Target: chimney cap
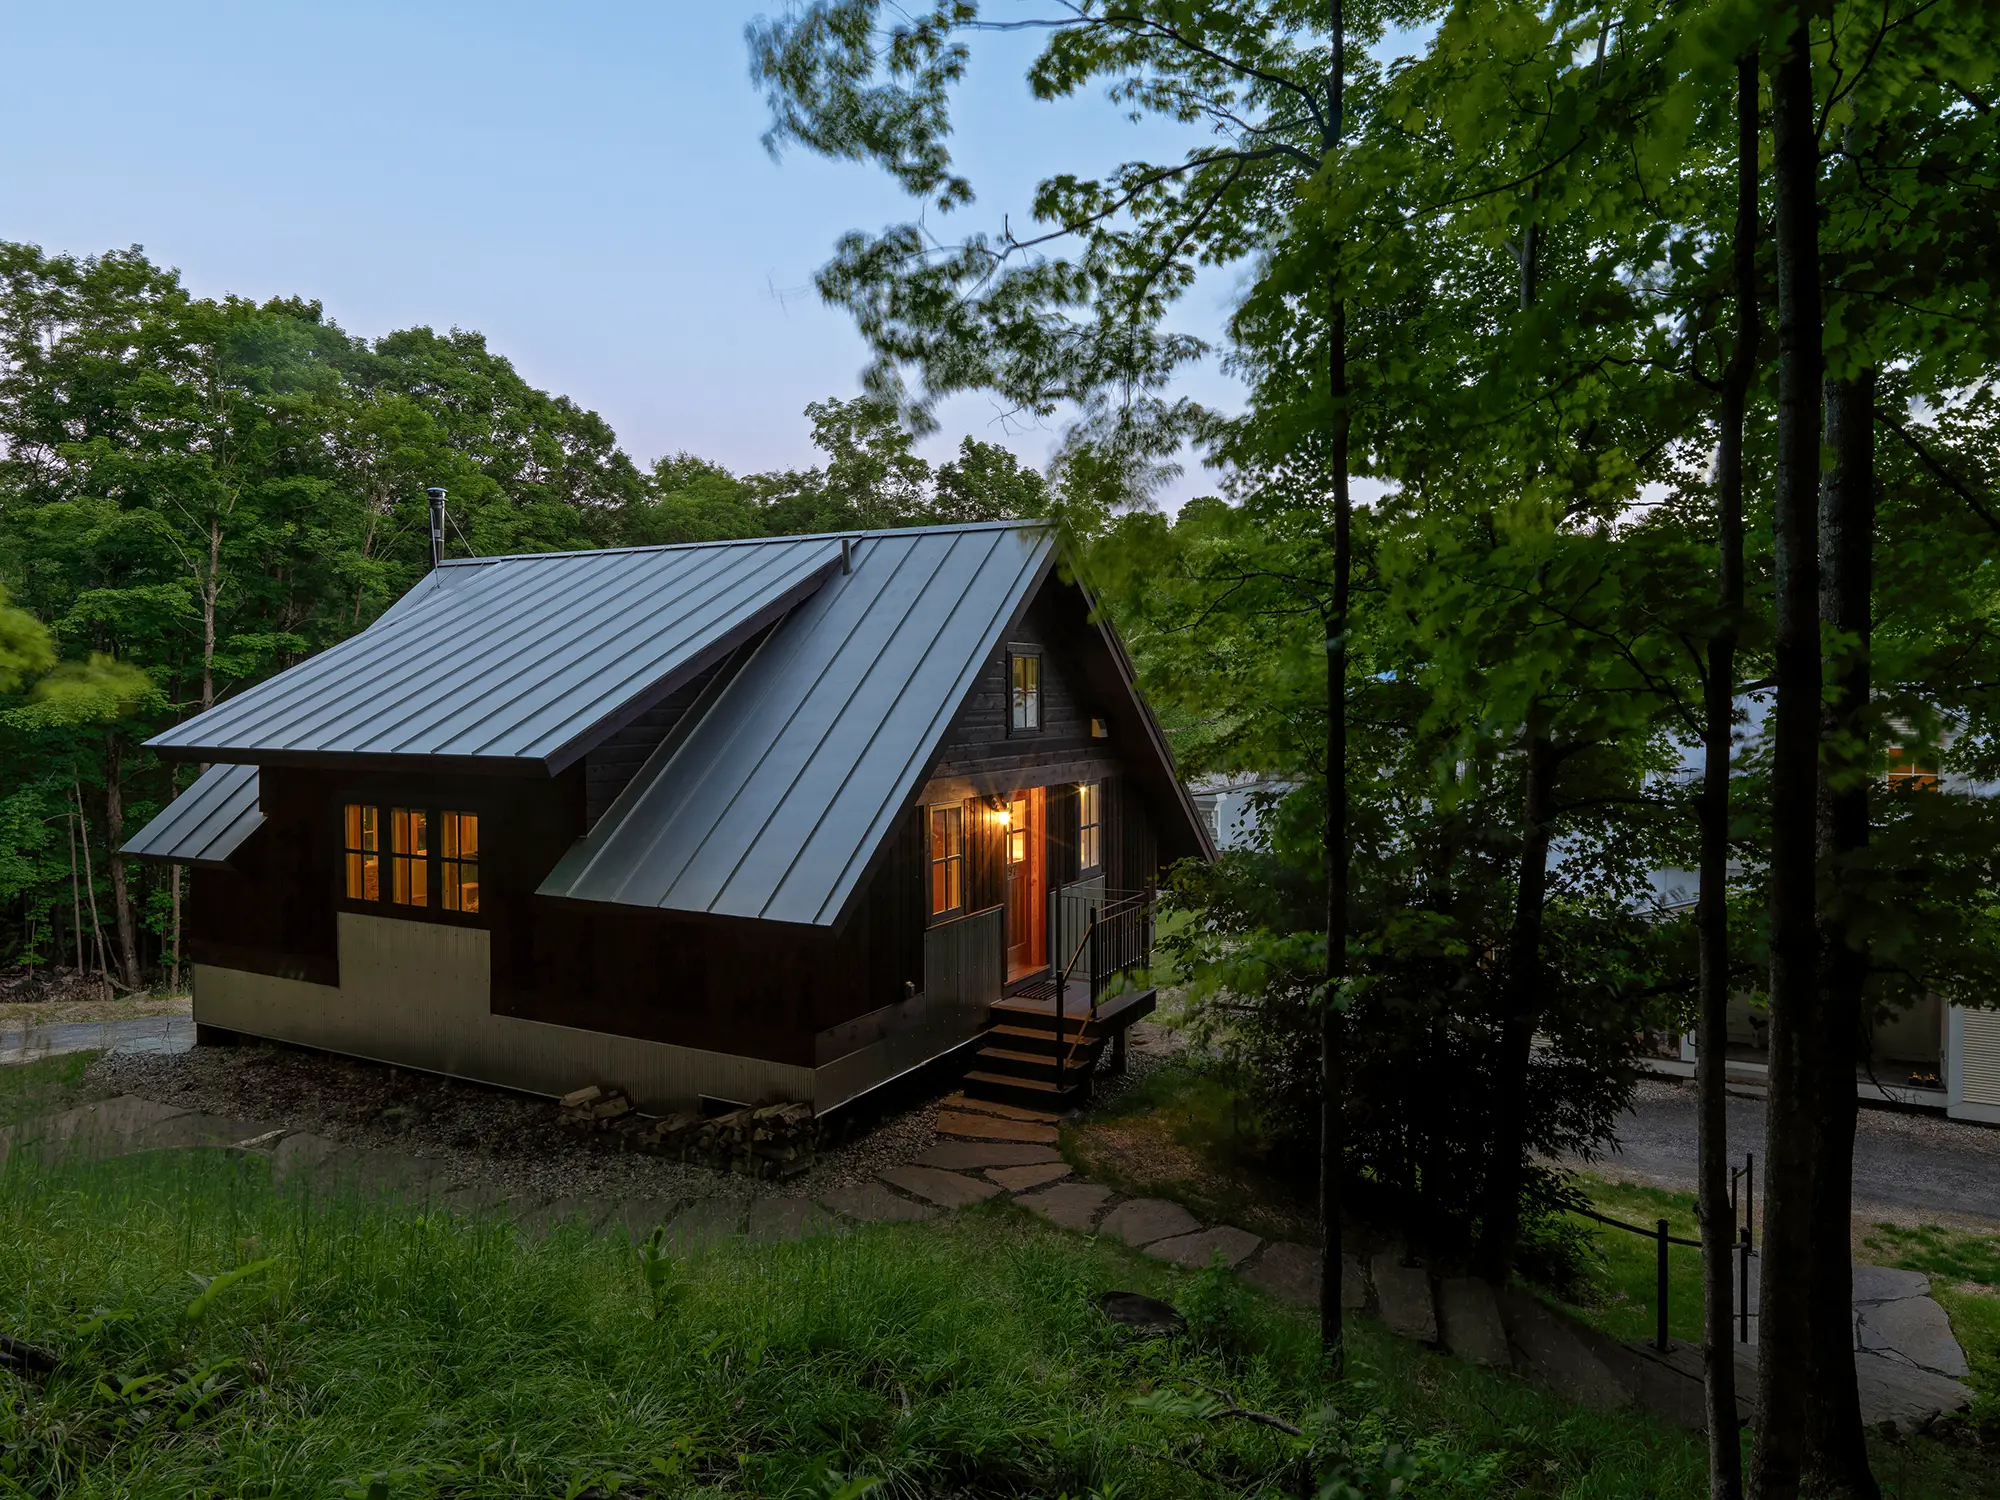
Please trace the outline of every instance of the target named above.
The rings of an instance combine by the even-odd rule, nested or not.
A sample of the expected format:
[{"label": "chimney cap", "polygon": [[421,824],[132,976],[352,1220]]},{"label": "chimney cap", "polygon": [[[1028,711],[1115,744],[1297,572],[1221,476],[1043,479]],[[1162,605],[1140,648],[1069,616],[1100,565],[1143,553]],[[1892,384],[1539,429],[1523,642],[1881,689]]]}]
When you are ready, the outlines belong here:
[{"label": "chimney cap", "polygon": [[432,502],[442,501],[446,496],[447,492],[444,487],[432,486],[426,489],[427,496]]}]

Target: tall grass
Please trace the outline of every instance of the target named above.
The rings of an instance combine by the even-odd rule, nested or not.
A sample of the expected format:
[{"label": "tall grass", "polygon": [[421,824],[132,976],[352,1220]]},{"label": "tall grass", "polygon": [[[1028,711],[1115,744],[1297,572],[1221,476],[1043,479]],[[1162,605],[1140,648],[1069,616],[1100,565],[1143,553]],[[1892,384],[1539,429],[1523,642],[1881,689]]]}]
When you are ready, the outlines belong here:
[{"label": "tall grass", "polygon": [[[1371,1495],[1401,1475],[1410,1495],[1693,1496],[1703,1492],[1698,1448],[1637,1418],[1589,1416],[1510,1380],[1484,1375],[1363,1328],[1354,1337],[1355,1378],[1336,1386],[1322,1373],[1312,1325],[1217,1273],[1185,1274],[993,1205],[939,1224],[891,1225],[784,1246],[730,1247],[654,1270],[623,1240],[568,1228],[538,1240],[505,1223],[428,1215],[385,1203],[314,1201],[273,1190],[259,1161],[183,1150],[53,1168],[17,1155],[0,1173],[0,1330],[50,1349],[62,1362],[49,1376],[0,1375],[0,1493],[77,1496],[829,1496],[1243,1496],[1312,1493],[1337,1472]],[[1113,1286],[1167,1296],[1190,1314],[1190,1337],[1144,1342],[1102,1319],[1092,1298]],[[1309,1444],[1226,1412],[1220,1395],[1308,1428]]]}]

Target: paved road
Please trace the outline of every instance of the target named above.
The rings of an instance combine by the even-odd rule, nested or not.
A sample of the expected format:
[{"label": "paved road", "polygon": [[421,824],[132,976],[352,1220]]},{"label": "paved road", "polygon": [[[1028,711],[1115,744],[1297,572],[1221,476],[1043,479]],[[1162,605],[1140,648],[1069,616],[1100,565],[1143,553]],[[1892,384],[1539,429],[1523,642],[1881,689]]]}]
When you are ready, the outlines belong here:
[{"label": "paved road", "polygon": [[[1872,1206],[1902,1211],[1892,1217],[1938,1212],[2000,1222],[2000,1128],[1862,1107],[1855,1148],[1854,1197],[1858,1216]],[[1650,1081],[1642,1083],[1634,1112],[1621,1123],[1618,1146],[1594,1168],[1604,1173],[1693,1191],[1696,1182],[1697,1136],[1693,1085]],[[1739,1163],[1746,1149],[1763,1158],[1764,1099],[1731,1095],[1729,1107],[1730,1151]]]},{"label": "paved road", "polygon": [[194,1043],[194,1024],[188,1016],[157,1016],[115,1021],[66,1023],[0,1030],[0,1065],[20,1063],[55,1055],[95,1049],[135,1052],[170,1053],[187,1050]]}]

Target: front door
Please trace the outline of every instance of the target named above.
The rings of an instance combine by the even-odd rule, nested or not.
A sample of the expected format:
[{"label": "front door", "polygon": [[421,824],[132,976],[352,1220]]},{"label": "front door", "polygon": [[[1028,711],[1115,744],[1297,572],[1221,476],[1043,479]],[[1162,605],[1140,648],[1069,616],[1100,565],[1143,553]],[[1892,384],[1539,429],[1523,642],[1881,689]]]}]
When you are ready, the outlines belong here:
[{"label": "front door", "polygon": [[1047,968],[1045,863],[1045,792],[1041,787],[1014,794],[1007,807],[1004,834],[1004,857],[1006,876],[1007,975],[1009,982]]}]

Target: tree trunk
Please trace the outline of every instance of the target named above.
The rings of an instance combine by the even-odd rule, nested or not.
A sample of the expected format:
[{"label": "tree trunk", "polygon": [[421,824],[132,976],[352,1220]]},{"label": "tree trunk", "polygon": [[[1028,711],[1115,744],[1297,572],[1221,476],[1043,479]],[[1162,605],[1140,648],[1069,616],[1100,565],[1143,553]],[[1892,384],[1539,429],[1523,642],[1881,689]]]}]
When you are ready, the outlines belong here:
[{"label": "tree trunk", "polygon": [[[1346,769],[1346,711],[1347,640],[1351,568],[1351,501],[1347,472],[1351,434],[1345,341],[1345,306],[1336,286],[1329,284],[1329,377],[1333,514],[1332,520],[1333,602],[1326,623],[1326,797],[1324,843],[1326,890],[1326,992],[1321,1014],[1321,1066],[1320,1213],[1323,1247],[1320,1305],[1321,1347],[1336,1374],[1344,1368],[1342,1285],[1345,1145],[1343,1112],[1346,1092],[1346,1018],[1339,1007],[1346,971],[1347,904],[1350,870]],[[1344,122],[1344,0],[1332,0],[1330,19],[1329,114],[1329,155],[1338,150]]]},{"label": "tree trunk", "polygon": [[1515,909],[1508,942],[1502,986],[1500,1034],[1492,1111],[1492,1157],[1488,1172],[1475,1265],[1480,1275],[1496,1283],[1503,1282],[1511,1271],[1519,1229],[1520,1201],[1525,1179],[1529,1080],[1534,1026],[1541,984],[1541,947],[1557,756],[1542,724],[1530,722],[1524,778],[1524,820]]},{"label": "tree trunk", "polygon": [[1832,458],[1820,499],[1820,618],[1836,642],[1829,666],[1831,693],[1822,715],[1826,754],[1818,791],[1818,849],[1828,894],[1819,912],[1819,984],[1824,1036],[1818,1171],[1814,1188],[1811,1347],[1807,1366],[1803,1477],[1812,1495],[1877,1500],[1880,1492],[1870,1469],[1859,1405],[1852,1330],[1851,1185],[1857,1106],[1856,1073],[1864,1043],[1865,937],[1852,923],[1858,894],[1855,865],[1869,843],[1872,556],[1875,504],[1873,418],[1875,372],[1867,369],[1851,380],[1829,381],[1826,388],[1826,440]]},{"label": "tree trunk", "polygon": [[1698,910],[1699,1000],[1697,1083],[1699,1120],[1699,1193],[1704,1285],[1703,1355],[1711,1500],[1738,1500],[1743,1490],[1734,1358],[1734,1213],[1730,1209],[1726,1076],[1730,984],[1727,881],[1737,644],[1744,601],[1743,466],[1744,423],[1759,334],[1756,275],[1759,137],[1757,60],[1754,51],[1738,62],[1738,203],[1734,239],[1736,331],[1722,393],[1717,463],[1719,627],[1708,645]]},{"label": "tree trunk", "polygon": [[86,957],[84,945],[84,931],[81,920],[82,910],[81,882],[79,876],[77,846],[79,814],[71,814],[66,820],[69,824],[72,873],[73,931],[77,976],[81,978],[86,968]]},{"label": "tree trunk", "polygon": [[205,711],[214,705],[213,665],[216,639],[216,607],[220,583],[220,518],[212,516],[210,525],[208,574],[202,589],[204,638],[203,642],[201,707]]},{"label": "tree trunk", "polygon": [[1761,1270],[1757,1416],[1749,1479],[1753,1500],[1791,1500],[1798,1492],[1813,1291],[1810,1284],[1819,1061],[1826,1020],[1819,1012],[1816,915],[1816,797],[1821,680],[1817,519],[1822,351],[1814,88],[1807,14],[1793,15],[1772,82],[1779,360],[1777,485],[1774,498],[1775,590],[1773,747],[1771,765],[1769,1040],[1764,1239]]},{"label": "tree trunk", "polygon": [[96,898],[94,872],[89,845],[89,833],[80,785],[77,781],[73,786],[76,804],[78,829],[82,844],[84,887],[88,897],[97,967],[108,994],[111,984],[111,976],[107,952],[104,942],[101,918]]},{"label": "tree trunk", "polygon": [[141,986],[140,967],[136,944],[136,925],[124,858],[120,853],[124,820],[122,800],[122,757],[115,730],[106,733],[106,773],[107,859],[111,876],[114,917],[118,942],[121,982],[128,991],[137,991]]}]

